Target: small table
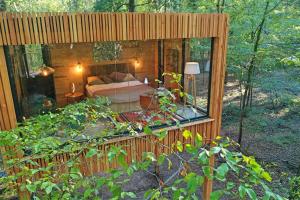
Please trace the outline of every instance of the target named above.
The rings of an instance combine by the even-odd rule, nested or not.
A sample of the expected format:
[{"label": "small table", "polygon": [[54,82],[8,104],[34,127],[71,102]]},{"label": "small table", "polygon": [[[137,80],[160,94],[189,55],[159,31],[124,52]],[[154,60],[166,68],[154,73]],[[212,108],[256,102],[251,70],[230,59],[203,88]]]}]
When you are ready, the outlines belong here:
[{"label": "small table", "polygon": [[159,108],[159,104],[158,101],[154,95],[155,94],[142,94],[144,95],[140,95],[140,105],[143,110],[155,110]]},{"label": "small table", "polygon": [[67,104],[79,102],[82,100],[83,100],[84,96],[85,95],[81,92],[77,92],[73,93],[69,93],[65,94],[65,96],[67,99]]}]

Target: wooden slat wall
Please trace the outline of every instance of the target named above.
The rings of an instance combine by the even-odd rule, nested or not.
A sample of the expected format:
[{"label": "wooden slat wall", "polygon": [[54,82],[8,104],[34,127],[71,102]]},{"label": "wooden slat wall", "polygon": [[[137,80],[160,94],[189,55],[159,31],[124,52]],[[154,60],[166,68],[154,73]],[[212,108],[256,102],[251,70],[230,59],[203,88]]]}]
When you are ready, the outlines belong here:
[{"label": "wooden slat wall", "polygon": [[[185,144],[189,144],[194,143],[194,139],[185,140],[182,135],[182,130],[178,129],[168,130],[168,135],[161,141],[159,141],[160,145],[158,145],[157,138],[152,135],[144,135],[137,137],[131,137],[129,136],[112,139],[100,146],[97,147],[103,156],[99,158],[96,155],[91,158],[85,158],[85,154],[86,154],[88,150],[82,151],[79,156],[81,158],[81,162],[79,167],[82,174],[88,176],[93,174],[97,174],[100,172],[104,172],[110,169],[118,167],[117,161],[108,162],[107,153],[112,146],[120,146],[126,151],[127,155],[125,160],[129,165],[133,160],[140,161],[142,158],[143,152],[153,152],[157,157],[162,153],[170,154],[177,151],[174,144],[178,141],[180,141]],[[188,126],[185,128],[193,132],[193,139],[197,132],[202,135],[206,143],[210,142],[210,133],[207,128],[213,123],[213,120],[206,120],[199,124],[195,124]],[[73,157],[68,154],[58,154],[54,160],[61,166],[56,170],[63,171],[68,169],[64,164]],[[28,164],[29,168],[43,167],[47,167],[47,162],[43,158],[35,160],[41,166],[32,166]],[[42,173],[36,174],[36,178],[42,178]],[[75,152],[73,156],[77,156]],[[168,146],[172,148],[163,147]]]},{"label": "wooden slat wall", "polygon": [[107,41],[160,39],[183,38],[217,37],[221,34],[217,28],[220,18],[221,14],[203,14],[171,13],[71,13],[14,13],[0,12],[0,45],[46,44]]}]

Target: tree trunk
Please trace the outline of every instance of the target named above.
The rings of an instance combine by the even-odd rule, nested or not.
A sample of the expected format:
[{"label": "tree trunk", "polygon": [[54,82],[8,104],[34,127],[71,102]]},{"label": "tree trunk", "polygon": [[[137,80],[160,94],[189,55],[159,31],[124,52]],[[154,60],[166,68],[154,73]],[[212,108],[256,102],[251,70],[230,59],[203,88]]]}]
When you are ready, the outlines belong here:
[{"label": "tree trunk", "polygon": [[135,12],[135,0],[129,0],[128,3],[128,11],[131,12]]},{"label": "tree trunk", "polygon": [[245,108],[249,105],[249,101],[251,102],[250,104],[252,104],[252,98],[251,100],[253,93],[252,89],[253,87],[252,78],[254,74],[254,73],[256,58],[257,53],[261,38],[261,34],[264,26],[267,15],[269,11],[268,9],[269,7],[269,1],[267,1],[264,9],[264,13],[262,17],[261,21],[258,27],[254,33],[255,34],[254,39],[255,39],[254,43],[253,52],[249,65],[247,72],[247,79],[245,85],[245,89],[244,94],[241,90],[241,97],[240,101],[242,101],[240,105],[240,120],[239,131],[238,142],[241,146],[242,137],[243,133],[243,122],[245,114]]},{"label": "tree trunk", "polygon": [[6,4],[5,0],[0,0],[0,11],[5,11],[6,9]]}]

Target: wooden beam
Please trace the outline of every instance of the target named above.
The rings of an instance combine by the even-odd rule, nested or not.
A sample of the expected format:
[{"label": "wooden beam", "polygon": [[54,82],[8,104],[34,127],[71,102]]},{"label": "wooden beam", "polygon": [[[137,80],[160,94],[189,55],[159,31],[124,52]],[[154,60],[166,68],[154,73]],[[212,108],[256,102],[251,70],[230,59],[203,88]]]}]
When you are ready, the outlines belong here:
[{"label": "wooden beam", "polygon": [[1,124],[0,130],[8,130],[16,127],[16,118],[13,99],[12,95],[11,90],[8,74],[5,56],[3,47],[0,47],[0,113],[0,126]]}]

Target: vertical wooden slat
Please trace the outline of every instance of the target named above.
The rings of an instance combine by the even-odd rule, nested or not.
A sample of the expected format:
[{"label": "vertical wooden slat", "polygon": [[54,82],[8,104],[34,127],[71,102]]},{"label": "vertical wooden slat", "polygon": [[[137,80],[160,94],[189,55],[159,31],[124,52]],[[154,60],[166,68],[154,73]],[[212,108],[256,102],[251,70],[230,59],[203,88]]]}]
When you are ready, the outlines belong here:
[{"label": "vertical wooden slat", "polygon": [[7,41],[5,28],[4,21],[5,17],[3,17],[3,13],[0,13],[0,22],[1,32],[1,36],[2,44],[6,45],[8,44]]},{"label": "vertical wooden slat", "polygon": [[103,31],[101,31],[100,18],[100,14],[98,13],[95,14],[96,19],[96,23],[97,37],[97,41],[100,41],[101,39],[101,34],[99,34]]},{"label": "vertical wooden slat", "polygon": [[41,14],[37,13],[36,15],[36,19],[37,33],[39,39],[39,43],[42,44],[44,43],[43,40],[42,28],[41,21]]},{"label": "vertical wooden slat", "polygon": [[21,44],[21,39],[20,34],[21,36],[20,31],[17,17],[17,13],[13,13],[15,14],[12,14],[14,24],[13,22],[13,25],[15,30],[16,36],[16,40],[18,45]]},{"label": "vertical wooden slat", "polygon": [[60,32],[61,36],[61,43],[65,43],[66,42],[65,29],[64,24],[64,20],[63,15],[59,15],[60,29],[61,34]]},{"label": "vertical wooden slat", "polygon": [[53,40],[52,37],[50,21],[49,13],[45,13],[45,22],[47,37],[47,41],[50,45],[51,44]]},{"label": "vertical wooden slat", "polygon": [[43,42],[44,44],[48,44],[48,39],[46,26],[45,17],[45,13],[44,13],[40,15],[41,19],[41,25],[42,33],[41,33],[43,36]]},{"label": "vertical wooden slat", "polygon": [[55,22],[57,33],[57,39],[58,39],[57,43],[62,43],[62,32],[60,24],[60,15],[55,15]]},{"label": "vertical wooden slat", "polygon": [[70,29],[70,25],[69,21],[70,17],[69,19],[70,14],[68,17],[67,13],[64,13],[63,16],[63,20],[65,36],[65,41],[66,43],[70,43],[71,42]]},{"label": "vertical wooden slat", "polygon": [[83,14],[82,20],[83,26],[83,31],[84,35],[83,33],[84,41],[86,42],[90,42],[90,38],[89,23],[88,14]]},{"label": "vertical wooden slat", "polygon": [[95,20],[94,15],[90,13],[89,15],[90,29],[90,38],[91,40],[89,41],[94,42],[96,37]]},{"label": "vertical wooden slat", "polygon": [[83,36],[82,25],[82,21],[81,14],[77,14],[75,15],[76,17],[76,22],[78,37],[78,42],[83,42]]},{"label": "vertical wooden slat", "polygon": [[17,37],[14,25],[13,19],[13,15],[12,13],[8,13],[7,16],[8,16],[7,21],[8,19],[8,26],[7,26],[8,28],[11,41],[12,46],[13,45],[17,45]]},{"label": "vertical wooden slat", "polygon": [[32,17],[33,28],[33,32],[35,40],[35,41],[38,45],[40,42],[38,27],[37,20],[37,14],[34,14]]}]

